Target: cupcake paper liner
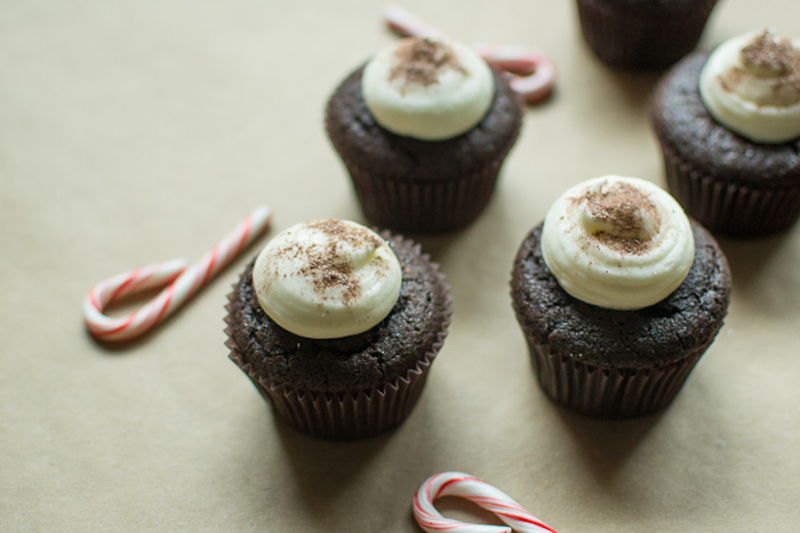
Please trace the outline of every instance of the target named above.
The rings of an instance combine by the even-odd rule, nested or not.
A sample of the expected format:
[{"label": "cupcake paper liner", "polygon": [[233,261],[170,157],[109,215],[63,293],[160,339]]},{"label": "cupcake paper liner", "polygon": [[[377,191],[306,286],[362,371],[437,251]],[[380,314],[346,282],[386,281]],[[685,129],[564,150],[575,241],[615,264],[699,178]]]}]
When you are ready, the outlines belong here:
[{"label": "cupcake paper liner", "polygon": [[800,185],[769,186],[765,180],[758,182],[759,188],[725,182],[721,179],[706,175],[684,160],[672,146],[660,137],[668,189],[688,214],[714,233],[737,237],[757,237],[785,231],[795,223],[800,215]]},{"label": "cupcake paper liner", "polygon": [[231,350],[230,358],[246,373],[261,394],[273,407],[276,414],[298,430],[311,436],[331,440],[353,440],[367,438],[397,426],[409,415],[420,395],[433,357],[427,357],[408,373],[407,377],[368,392],[338,394],[305,392],[301,393],[280,385],[276,385],[256,371],[251,365],[243,361],[233,342],[229,340],[226,344]]},{"label": "cupcake paper liner", "polygon": [[658,411],[672,402],[707,347],[677,362],[664,366],[642,369],[604,369],[552,352],[548,346],[537,342],[526,334],[534,369],[542,389],[556,402],[578,413],[599,418],[627,418],[645,415]]},{"label": "cupcake paper liner", "polygon": [[[227,339],[225,344],[230,350],[229,358],[247,375],[260,393],[272,406],[275,413],[294,428],[313,437],[331,440],[356,440],[373,436],[395,427],[407,418],[419,399],[432,363],[442,346],[447,335],[452,313],[452,299],[449,293],[449,287],[444,281],[444,275],[439,272],[437,264],[429,262],[429,255],[420,253],[421,246],[395,236],[396,241],[402,241],[407,245],[412,245],[423,261],[430,263],[438,285],[442,286],[445,294],[443,322],[435,343],[404,376],[383,384],[370,390],[353,393],[298,391],[288,386],[275,383],[244,360],[231,334],[232,328],[230,313],[233,291],[228,295],[229,303],[225,306],[229,313],[225,318]],[[383,232],[382,237],[387,238],[388,232]]]},{"label": "cupcake paper liner", "polygon": [[344,163],[350,173],[355,191],[367,219],[374,225],[403,233],[423,234],[454,230],[465,226],[477,218],[489,202],[494,191],[499,173],[510,146],[506,151],[479,171],[455,180],[429,180],[397,179],[387,176],[364,171],[353,161],[345,159]]},{"label": "cupcake paper liner", "polygon": [[632,69],[662,69],[669,66],[694,49],[698,42],[717,0],[701,1],[696,8],[654,7],[637,8],[608,6],[601,0],[577,0],[578,13],[582,32],[586,41],[598,57],[611,66]]}]

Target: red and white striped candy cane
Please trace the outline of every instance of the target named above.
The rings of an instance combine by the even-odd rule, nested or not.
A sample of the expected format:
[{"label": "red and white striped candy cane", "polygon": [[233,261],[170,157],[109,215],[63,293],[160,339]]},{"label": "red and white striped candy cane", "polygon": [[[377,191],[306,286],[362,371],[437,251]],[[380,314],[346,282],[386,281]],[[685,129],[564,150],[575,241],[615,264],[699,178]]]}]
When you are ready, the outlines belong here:
[{"label": "red and white striped candy cane", "polygon": [[553,91],[557,73],[555,64],[548,56],[534,50],[514,45],[503,45],[477,44],[473,47],[486,61],[504,72],[513,74],[509,82],[510,86],[530,104],[536,104],[547,100]]},{"label": "red and white striped candy cane", "polygon": [[[553,91],[557,76],[556,66],[552,59],[542,53],[521,46],[477,44],[473,47],[488,63],[507,73],[511,78],[509,83],[514,91],[521,95],[526,102],[531,105],[543,102],[549,98]],[[444,38],[444,33],[430,26],[411,13],[395,5],[388,5],[384,8],[383,17],[388,27],[401,36],[411,36],[423,38]]]},{"label": "red and white striped candy cane", "polygon": [[[522,533],[558,533],[553,529],[546,525],[503,492],[489,484],[465,473],[457,472],[444,472],[430,477],[420,487],[413,497],[413,513],[420,527],[429,533],[437,533],[445,531],[452,533],[509,533],[513,530]],[[473,502],[498,516],[508,527],[495,525],[468,523],[443,517],[434,507],[433,502],[441,496],[457,496]]]},{"label": "red and white striped candy cane", "polygon": [[[146,332],[168,316],[200,289],[268,227],[272,215],[269,208],[262,206],[252,211],[236,228],[221,240],[195,264],[188,268],[185,259],[178,259],[151,265],[116,275],[99,283],[91,289],[84,301],[83,309],[85,322],[90,333],[99,339],[109,341],[120,341],[132,339]],[[155,298],[136,311],[124,317],[112,318],[103,314],[104,308],[120,297],[159,287],[167,285]]]},{"label": "red and white striped candy cane", "polygon": [[400,36],[410,36],[424,38],[443,38],[446,36],[442,32],[435,28],[426,24],[420,19],[404,9],[392,4],[389,4],[384,7],[383,16],[387,26]]}]

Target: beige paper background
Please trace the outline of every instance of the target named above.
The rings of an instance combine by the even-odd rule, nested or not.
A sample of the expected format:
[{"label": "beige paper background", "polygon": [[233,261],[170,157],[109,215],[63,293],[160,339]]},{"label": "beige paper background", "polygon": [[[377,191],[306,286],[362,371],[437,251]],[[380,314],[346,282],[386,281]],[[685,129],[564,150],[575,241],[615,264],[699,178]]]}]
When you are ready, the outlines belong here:
[{"label": "beige paper background", "polygon": [[[321,115],[328,95],[347,72],[394,38],[380,23],[381,2],[162,0],[119,2],[5,0],[0,8],[0,509],[0,531],[417,532],[410,509],[412,492],[430,475],[445,470],[465,470],[501,488],[560,532],[797,531],[800,514],[800,335],[800,226],[783,236],[755,241],[721,241],[734,270],[734,294],[726,324],[671,408],[657,415],[625,422],[594,421],[561,410],[546,399],[533,378],[524,342],[511,311],[507,285],[512,257],[526,232],[542,219],[551,202],[571,184],[609,172],[661,181],[660,157],[646,121],[646,97],[657,76],[617,74],[597,62],[581,40],[573,3],[551,1],[408,0],[401,5],[460,40],[518,44],[540,49],[556,59],[561,75],[555,99],[526,113],[522,136],[508,159],[491,205],[477,222],[458,234],[419,239],[448,276],[454,298],[454,322],[417,409],[397,431],[365,442],[338,444],[312,440],[279,423],[249,381],[227,358],[223,330],[225,296],[246,261],[268,239],[264,237],[167,322],[138,342],[117,346],[96,344],[82,325],[81,303],[92,284],[117,272],[178,256],[196,260],[255,206],[265,202],[276,210],[272,233],[312,217],[362,218],[345,172],[325,136]],[[795,0],[721,0],[700,47],[767,25],[800,37],[800,9]],[[473,510],[449,501],[441,504],[451,516],[475,517]]]}]

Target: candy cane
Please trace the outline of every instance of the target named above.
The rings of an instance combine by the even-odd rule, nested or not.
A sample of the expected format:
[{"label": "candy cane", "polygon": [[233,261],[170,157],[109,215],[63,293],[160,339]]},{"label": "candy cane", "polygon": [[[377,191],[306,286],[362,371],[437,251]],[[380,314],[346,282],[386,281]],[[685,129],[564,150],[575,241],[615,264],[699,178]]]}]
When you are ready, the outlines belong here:
[{"label": "candy cane", "polygon": [[[489,63],[511,76],[510,85],[530,105],[541,103],[548,99],[553,91],[557,76],[556,66],[552,59],[541,53],[521,46],[476,44],[473,48]],[[401,36],[413,36],[423,38],[444,38],[444,34],[437,29],[430,26],[411,13],[395,5],[389,5],[384,8],[383,17],[388,27]]]},{"label": "candy cane", "polygon": [[[235,229],[221,240],[195,264],[188,268],[185,259],[177,259],[151,265],[116,275],[99,283],[91,289],[84,302],[83,309],[85,322],[90,333],[99,339],[110,341],[120,341],[132,339],[146,332],[168,316],[201,288],[267,228],[272,216],[269,208],[262,206],[252,211]],[[159,287],[166,286],[155,298],[135,312],[121,318],[111,318],[102,313],[104,308],[120,297]]]},{"label": "candy cane", "polygon": [[387,26],[399,35],[404,37],[411,36],[423,38],[443,38],[446,36],[437,29],[430,26],[414,15],[399,6],[389,4],[384,7],[383,14]]},{"label": "candy cane", "polygon": [[[509,533],[513,530],[522,533],[558,533],[523,508],[506,494],[498,489],[468,474],[457,472],[446,472],[432,476],[425,481],[414,495],[413,506],[413,513],[420,527],[429,533],[436,533],[444,531],[455,533]],[[464,498],[495,514],[510,527],[482,524],[468,523],[443,517],[434,507],[433,502],[441,496],[455,496]]]}]

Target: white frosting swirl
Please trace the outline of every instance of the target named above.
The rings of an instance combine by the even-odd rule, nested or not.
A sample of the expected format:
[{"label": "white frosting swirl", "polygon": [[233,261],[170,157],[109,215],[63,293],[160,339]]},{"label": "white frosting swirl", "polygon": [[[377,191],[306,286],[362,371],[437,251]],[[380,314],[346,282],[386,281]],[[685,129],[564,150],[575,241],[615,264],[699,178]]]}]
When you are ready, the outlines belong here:
[{"label": "white frosting swirl", "polygon": [[767,31],[745,34],[726,41],[713,51],[701,72],[699,86],[700,95],[705,106],[711,115],[725,127],[751,140],[761,143],[781,143],[800,137],[800,40],[781,38]]},{"label": "white frosting swirl", "polygon": [[402,279],[402,271],[397,257],[385,241],[372,231],[354,222],[331,219],[309,221],[293,226],[275,237],[262,251],[257,258],[253,270],[253,283],[259,301],[263,309],[279,326],[299,336],[316,339],[339,338],[361,333],[375,326],[389,314],[399,297]]},{"label": "white frosting swirl", "polygon": [[378,124],[396,134],[427,140],[440,140],[454,137],[474,127],[484,116],[491,106],[495,92],[494,77],[488,64],[473,50],[466,45],[430,39],[409,38],[379,52],[365,67],[362,76],[362,96],[368,109]]},{"label": "white frosting swirl", "polygon": [[692,264],[694,256],[694,241],[690,224],[680,205],[664,190],[644,180],[614,176],[605,176],[584,182],[570,189],[553,204],[545,219],[541,240],[541,250],[546,264],[564,290],[574,297],[590,304],[611,309],[639,309],[659,302],[675,290],[684,280]]}]

